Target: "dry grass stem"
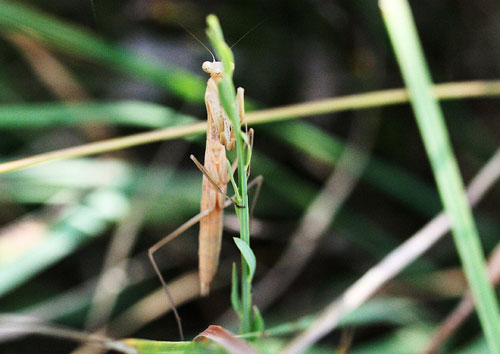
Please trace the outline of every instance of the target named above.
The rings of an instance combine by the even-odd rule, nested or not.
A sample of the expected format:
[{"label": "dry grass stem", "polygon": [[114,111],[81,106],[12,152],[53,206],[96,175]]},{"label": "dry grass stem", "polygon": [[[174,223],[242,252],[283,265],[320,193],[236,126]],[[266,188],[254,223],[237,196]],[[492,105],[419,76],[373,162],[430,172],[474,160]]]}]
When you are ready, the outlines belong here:
[{"label": "dry grass stem", "polygon": [[[43,163],[65,159],[92,155],[160,141],[190,136],[206,132],[206,122],[198,122],[181,126],[173,127],[117,138],[82,145],[40,154],[0,164],[0,174],[37,165]],[[338,112],[347,110],[371,108],[408,102],[408,96],[405,89],[394,89],[353,95],[311,102],[251,112],[246,114],[248,125],[266,123],[303,117],[318,114]],[[472,81],[466,82],[434,85],[434,90],[436,97],[444,100],[449,99],[496,96],[500,96],[500,81]]]}]

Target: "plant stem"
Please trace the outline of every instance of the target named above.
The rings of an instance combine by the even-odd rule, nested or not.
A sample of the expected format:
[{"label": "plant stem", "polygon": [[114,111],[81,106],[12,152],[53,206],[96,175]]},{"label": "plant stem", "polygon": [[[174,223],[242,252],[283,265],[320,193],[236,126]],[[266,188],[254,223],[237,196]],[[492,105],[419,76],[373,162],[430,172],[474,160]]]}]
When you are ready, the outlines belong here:
[{"label": "plant stem", "polygon": [[[238,176],[239,192],[242,197],[241,203],[242,201],[243,208],[237,209],[240,226],[240,238],[250,247],[249,210],[247,188],[247,172],[245,166],[244,144],[240,136],[236,141],[237,154],[238,158]],[[241,332],[246,333],[251,331],[252,323],[251,319],[252,299],[252,280],[249,274],[249,267],[242,254],[242,260],[241,295],[243,315],[241,325]],[[237,132],[241,131],[241,127],[238,120],[238,125]]]},{"label": "plant stem", "polygon": [[[247,190],[247,182],[245,165],[243,160],[244,155],[242,138],[236,140],[236,144],[238,159],[238,176],[239,192],[241,196],[241,203],[244,208],[236,208],[238,218],[240,225],[240,238],[250,247],[249,216],[249,210]],[[252,299],[252,279],[250,278],[248,265],[242,254],[242,261],[241,291],[242,315],[241,330],[240,328],[241,333],[246,333],[251,331],[252,323],[251,319]]]}]

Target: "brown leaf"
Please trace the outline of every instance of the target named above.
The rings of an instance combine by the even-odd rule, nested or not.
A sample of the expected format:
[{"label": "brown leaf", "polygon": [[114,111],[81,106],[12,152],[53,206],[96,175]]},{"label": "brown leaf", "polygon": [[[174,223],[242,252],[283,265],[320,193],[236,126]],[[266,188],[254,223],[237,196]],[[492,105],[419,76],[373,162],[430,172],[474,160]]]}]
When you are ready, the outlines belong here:
[{"label": "brown leaf", "polygon": [[257,351],[253,348],[245,341],[236,337],[235,335],[230,332],[219,326],[214,325],[210,325],[208,328],[195,337],[193,341],[197,341],[197,342],[210,340],[220,345],[230,353],[235,354],[257,354]]}]

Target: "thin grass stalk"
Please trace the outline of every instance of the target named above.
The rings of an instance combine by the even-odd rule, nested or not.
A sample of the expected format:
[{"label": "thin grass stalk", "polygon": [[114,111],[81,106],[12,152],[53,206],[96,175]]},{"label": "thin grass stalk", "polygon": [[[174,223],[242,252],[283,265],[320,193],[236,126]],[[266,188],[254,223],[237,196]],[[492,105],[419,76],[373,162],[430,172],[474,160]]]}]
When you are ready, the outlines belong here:
[{"label": "thin grass stalk", "polygon": [[478,233],[470,208],[467,202],[465,191],[458,167],[451,145],[443,116],[437,101],[432,95],[431,86],[431,78],[425,60],[409,5],[406,0],[381,0],[380,5],[388,32],[405,81],[409,89],[412,105],[428,156],[430,160],[444,209],[451,223],[452,232],[470,289],[474,298],[481,325],[491,353],[500,353],[500,314],[493,287],[488,281],[486,271],[485,260]]}]

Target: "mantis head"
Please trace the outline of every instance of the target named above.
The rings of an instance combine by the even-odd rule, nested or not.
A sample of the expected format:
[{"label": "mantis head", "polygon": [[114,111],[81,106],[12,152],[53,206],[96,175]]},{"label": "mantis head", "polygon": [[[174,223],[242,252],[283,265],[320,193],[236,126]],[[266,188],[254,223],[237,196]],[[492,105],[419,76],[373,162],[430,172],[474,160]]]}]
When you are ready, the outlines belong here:
[{"label": "mantis head", "polygon": [[[202,70],[211,75],[212,76],[222,76],[222,75],[224,71],[223,67],[223,63],[219,61],[215,61],[211,62],[209,61],[205,61],[202,65]],[[232,68],[234,71],[234,63],[232,63]]]}]

